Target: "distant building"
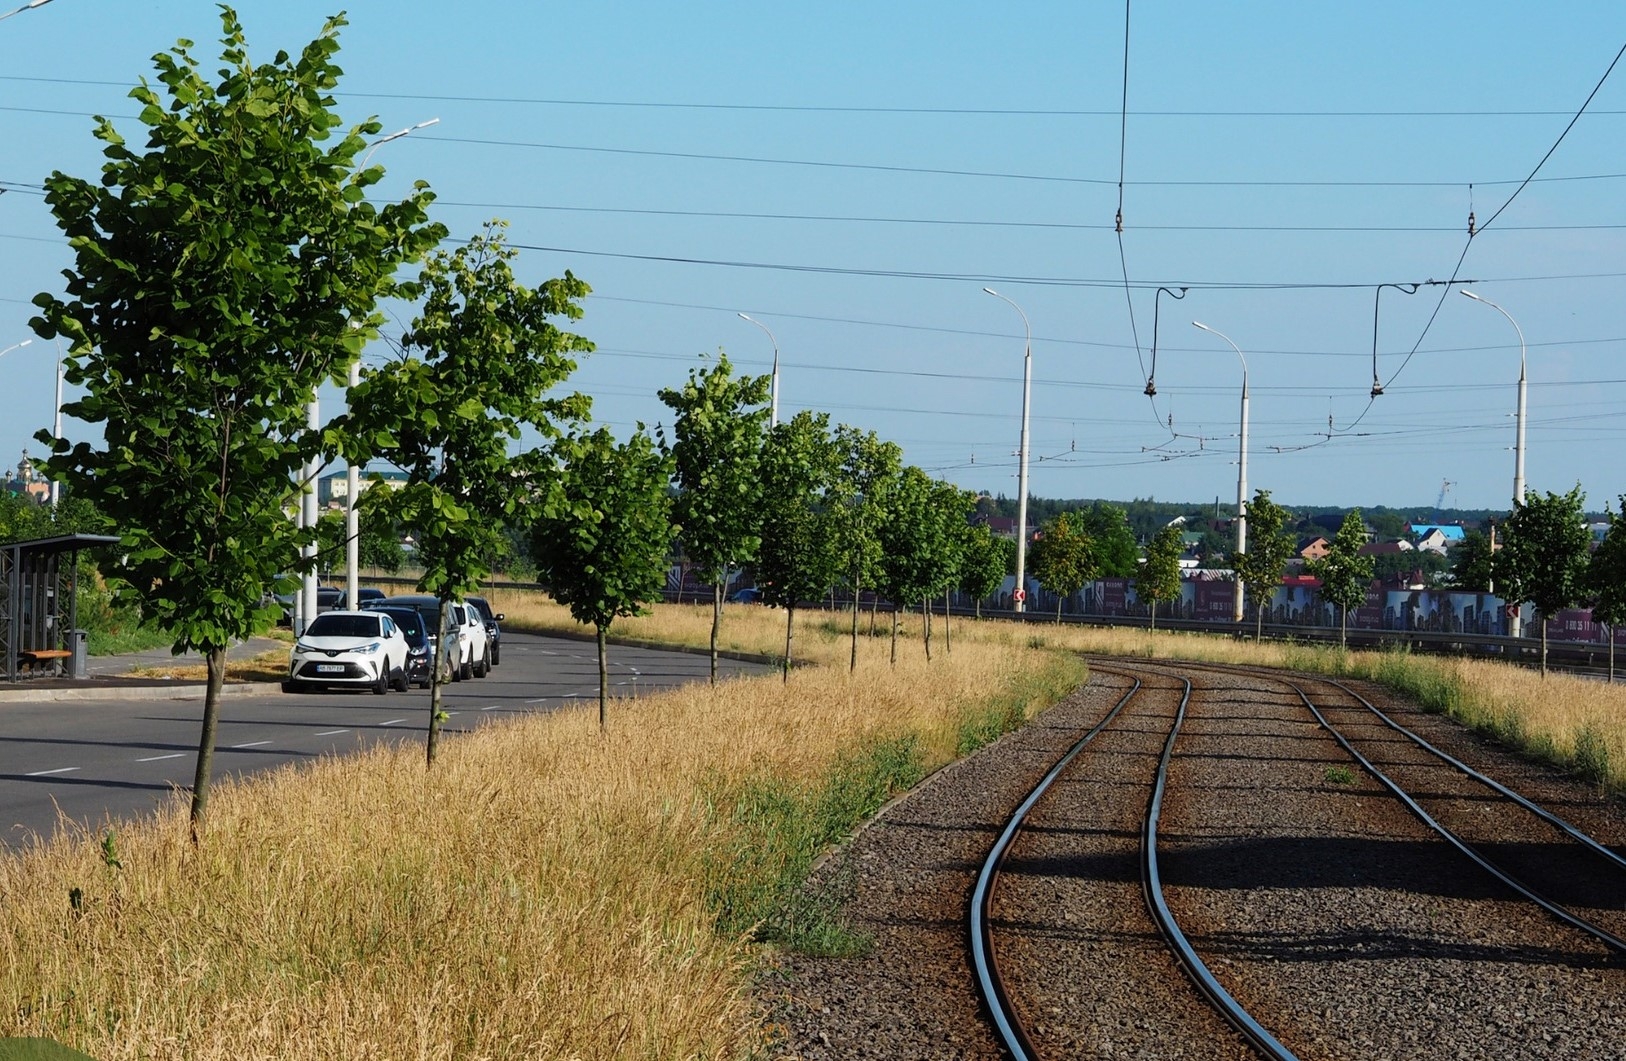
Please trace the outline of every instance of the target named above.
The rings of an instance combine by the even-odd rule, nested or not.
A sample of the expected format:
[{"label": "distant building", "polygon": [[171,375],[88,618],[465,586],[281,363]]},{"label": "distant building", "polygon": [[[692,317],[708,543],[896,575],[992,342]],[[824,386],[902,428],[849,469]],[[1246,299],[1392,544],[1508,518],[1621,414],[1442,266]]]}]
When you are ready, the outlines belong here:
[{"label": "distant building", "polygon": [[35,469],[34,464],[25,449],[13,475],[7,477],[4,482],[4,488],[7,492],[25,497],[40,505],[49,504],[51,483]]},{"label": "distant building", "polygon": [[[320,477],[318,481],[317,498],[319,506],[324,507],[336,504],[342,506],[348,494],[348,472],[342,471]],[[372,486],[375,479],[396,490],[405,485],[409,478],[407,472],[391,469],[382,471],[361,471],[358,492],[363,493]]]}]

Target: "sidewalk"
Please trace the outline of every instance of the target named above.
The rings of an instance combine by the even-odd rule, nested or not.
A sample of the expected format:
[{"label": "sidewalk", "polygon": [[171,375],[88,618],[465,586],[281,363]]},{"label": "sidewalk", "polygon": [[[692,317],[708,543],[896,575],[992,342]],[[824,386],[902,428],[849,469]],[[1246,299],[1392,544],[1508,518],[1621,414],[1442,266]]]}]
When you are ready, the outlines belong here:
[{"label": "sidewalk", "polygon": [[[159,667],[179,663],[200,664],[205,660],[197,652],[175,656],[165,647],[146,651],[121,655],[88,657],[87,664],[88,677],[80,679],[61,677],[22,678],[16,683],[0,682],[0,704],[15,702],[202,698],[205,690],[204,682],[135,676],[130,673],[140,668]],[[272,650],[287,650],[287,643],[272,638],[256,637],[229,648],[228,660],[245,660]],[[228,683],[222,688],[223,695],[272,692],[280,687],[273,683]]]}]

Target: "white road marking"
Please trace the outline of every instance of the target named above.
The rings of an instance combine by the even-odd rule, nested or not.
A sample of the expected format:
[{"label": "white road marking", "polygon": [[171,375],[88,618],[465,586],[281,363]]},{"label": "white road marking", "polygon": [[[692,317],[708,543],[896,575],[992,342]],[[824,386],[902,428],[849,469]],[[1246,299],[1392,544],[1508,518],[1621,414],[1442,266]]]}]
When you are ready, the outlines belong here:
[{"label": "white road marking", "polygon": [[260,740],[262,741],[249,742],[231,746],[232,749],[241,749],[262,746],[272,743],[270,740]]},{"label": "white road marking", "polygon": [[326,731],[315,734],[317,736],[325,736],[341,734],[347,732],[347,729],[334,729],[336,730]]},{"label": "white road marking", "polygon": [[387,726],[397,724],[408,720],[401,718],[394,719],[378,723],[379,726]]},{"label": "white road marking", "polygon": [[79,770],[81,768],[75,767],[65,767],[34,772],[23,775],[29,777],[35,777],[55,775]]},{"label": "white road marking", "polygon": [[186,753],[171,753],[167,754],[137,759],[136,762],[141,763],[177,758],[182,757]]}]

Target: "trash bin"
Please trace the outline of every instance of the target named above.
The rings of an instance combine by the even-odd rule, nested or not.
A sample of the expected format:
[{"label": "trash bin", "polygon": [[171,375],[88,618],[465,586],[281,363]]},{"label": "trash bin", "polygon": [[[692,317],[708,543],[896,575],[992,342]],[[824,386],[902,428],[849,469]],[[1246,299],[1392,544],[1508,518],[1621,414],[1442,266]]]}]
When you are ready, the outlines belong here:
[{"label": "trash bin", "polygon": [[81,629],[73,629],[70,635],[70,656],[69,676],[76,679],[88,678],[88,631]]}]

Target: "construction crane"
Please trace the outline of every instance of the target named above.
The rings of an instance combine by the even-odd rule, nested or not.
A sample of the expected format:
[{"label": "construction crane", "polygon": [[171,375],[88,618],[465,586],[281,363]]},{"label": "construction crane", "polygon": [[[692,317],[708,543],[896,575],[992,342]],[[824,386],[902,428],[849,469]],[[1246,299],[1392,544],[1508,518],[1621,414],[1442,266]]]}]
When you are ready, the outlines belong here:
[{"label": "construction crane", "polygon": [[1439,523],[1444,500],[1450,488],[1456,484],[1452,481],[1448,480],[1442,480],[1442,485],[1436,500],[1433,517],[1435,524]]}]

